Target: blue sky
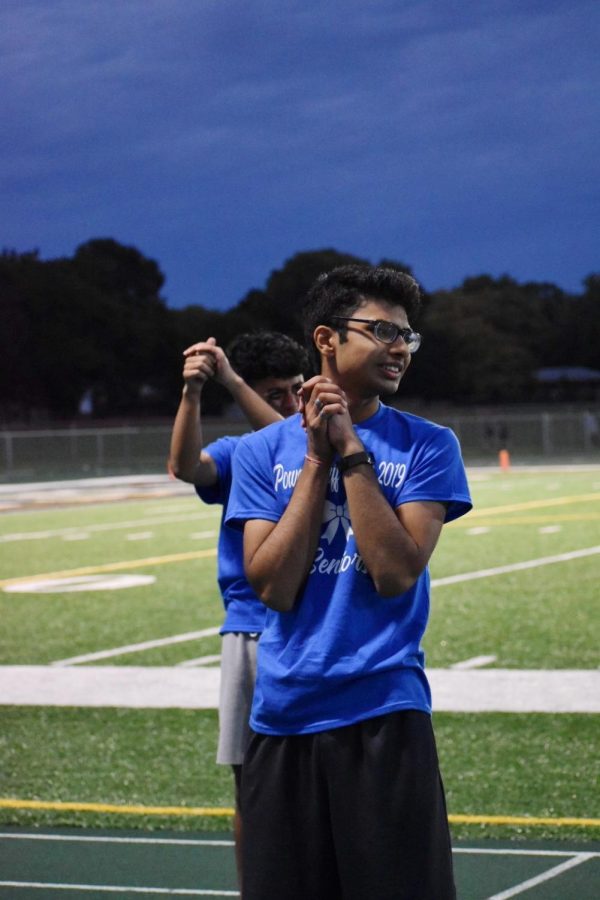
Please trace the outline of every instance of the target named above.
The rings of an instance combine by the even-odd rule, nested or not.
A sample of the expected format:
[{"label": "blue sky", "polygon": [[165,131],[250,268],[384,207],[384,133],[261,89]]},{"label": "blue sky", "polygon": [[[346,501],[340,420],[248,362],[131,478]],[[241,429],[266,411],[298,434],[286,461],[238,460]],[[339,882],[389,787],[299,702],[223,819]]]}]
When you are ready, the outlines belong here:
[{"label": "blue sky", "polygon": [[468,275],[508,273],[519,280],[548,280],[577,293],[586,274],[599,269],[599,187],[600,5],[596,2],[433,0],[287,2],[276,0],[3,0],[0,9],[0,68],[2,123],[0,170],[3,210],[0,222],[0,246],[23,251],[38,248],[43,259],[69,255],[91,237],[112,237],[156,260],[167,278],[163,294],[171,307],[191,303],[228,310],[296,252],[330,247],[375,261],[385,257],[407,262],[427,289],[451,288]]}]

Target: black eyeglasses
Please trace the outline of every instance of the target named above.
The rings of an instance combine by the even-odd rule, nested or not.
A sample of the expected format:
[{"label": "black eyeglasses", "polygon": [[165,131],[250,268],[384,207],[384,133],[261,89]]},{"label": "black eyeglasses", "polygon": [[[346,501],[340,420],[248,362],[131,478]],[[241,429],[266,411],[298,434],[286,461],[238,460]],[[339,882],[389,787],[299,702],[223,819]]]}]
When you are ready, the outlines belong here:
[{"label": "black eyeglasses", "polygon": [[375,320],[341,316],[332,316],[331,319],[364,323],[368,325],[368,330],[374,334],[375,338],[386,344],[393,344],[399,336],[406,344],[410,353],[415,353],[419,348],[421,344],[421,335],[408,328],[401,328],[391,321],[383,320]]}]

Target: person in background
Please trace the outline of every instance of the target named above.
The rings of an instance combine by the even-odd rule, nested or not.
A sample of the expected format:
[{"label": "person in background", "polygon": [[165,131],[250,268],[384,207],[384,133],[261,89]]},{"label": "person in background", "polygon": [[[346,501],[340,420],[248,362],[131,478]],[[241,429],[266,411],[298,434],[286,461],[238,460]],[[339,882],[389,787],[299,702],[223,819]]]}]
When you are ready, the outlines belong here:
[{"label": "person in background", "polygon": [[253,733],[245,756],[241,793],[247,839],[244,843],[244,900],[453,900],[455,896],[449,828],[431,721],[431,699],[421,644],[429,610],[429,562],[444,524],[468,512],[471,502],[457,438],[450,430],[380,403],[395,394],[422,340],[410,325],[419,303],[420,289],[412,277],[385,267],[343,266],[317,279],[303,308],[307,340],[318,357],[320,374],[305,382],[301,415],[243,437],[237,449],[226,522],[243,530],[245,568],[248,580],[269,610],[258,650],[257,678],[250,722]]},{"label": "person in background", "polygon": [[[169,468],[176,477],[195,486],[197,494],[204,502],[221,504],[225,513],[231,487],[233,455],[240,437],[228,436],[204,446],[202,434],[202,392],[208,379],[213,378],[226,388],[243,412],[252,428],[256,429],[298,413],[299,393],[308,362],[304,348],[284,334],[273,332],[258,332],[239,335],[224,352],[213,337],[190,346],[184,351],[183,390],[171,437]],[[247,582],[243,568],[242,535],[222,522],[218,547],[218,581],[225,608],[225,618],[222,628],[221,682],[219,704],[219,740],[216,762],[233,766],[235,782],[235,805],[234,828],[239,879],[241,884],[242,819],[239,796],[242,761],[249,734],[248,722],[256,669],[256,644],[264,626],[265,608]]]}]

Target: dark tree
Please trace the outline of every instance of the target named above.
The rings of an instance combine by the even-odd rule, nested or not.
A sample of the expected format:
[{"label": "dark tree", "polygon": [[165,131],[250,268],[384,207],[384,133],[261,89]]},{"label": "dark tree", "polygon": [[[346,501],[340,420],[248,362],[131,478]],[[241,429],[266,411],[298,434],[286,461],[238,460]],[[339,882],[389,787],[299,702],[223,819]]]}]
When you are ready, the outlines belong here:
[{"label": "dark tree", "polygon": [[343,254],[331,249],[299,252],[285,262],[281,269],[273,270],[268,277],[264,291],[252,291],[235,307],[238,311],[251,316],[255,322],[262,322],[266,328],[282,331],[290,335],[299,341],[303,340],[301,317],[302,304],[308,290],[319,275],[339,266],[349,264],[360,264],[367,265],[369,261],[347,254]]},{"label": "dark tree", "polygon": [[[96,238],[79,246],[72,258],[42,261],[36,251],[19,254],[5,250],[0,256],[0,415],[5,423],[76,417],[82,396],[92,396],[95,416],[173,415],[181,389],[182,353],[189,344],[214,336],[224,348],[237,334],[266,329],[282,331],[302,340],[302,303],[308,289],[319,275],[345,263],[368,265],[370,261],[332,249],[298,252],[267,277],[264,288],[251,290],[234,308],[224,313],[194,305],[181,310],[169,309],[161,295],[165,279],[156,261],[110,238]],[[401,396],[462,403],[501,403],[531,400],[534,395],[534,375],[537,368],[561,366],[600,368],[600,274],[592,273],[583,281],[584,292],[573,297],[549,282],[518,283],[507,275],[497,278],[486,274],[465,278],[460,287],[423,294],[422,311],[413,324],[425,337],[402,386]],[[229,397],[216,383],[210,383],[205,394],[206,410],[218,414],[229,402]],[[411,273],[410,265],[384,258],[379,264]]]}]

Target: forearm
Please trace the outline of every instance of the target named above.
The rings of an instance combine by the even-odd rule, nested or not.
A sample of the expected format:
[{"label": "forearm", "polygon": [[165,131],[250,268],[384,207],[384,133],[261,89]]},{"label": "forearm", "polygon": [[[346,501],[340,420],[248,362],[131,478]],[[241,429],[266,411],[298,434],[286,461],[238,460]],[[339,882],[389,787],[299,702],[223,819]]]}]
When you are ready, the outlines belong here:
[{"label": "forearm", "polygon": [[201,394],[197,392],[190,392],[187,386],[183,390],[182,396],[176,416],[171,437],[170,452],[170,465],[175,476],[181,480],[195,484],[202,483],[203,479],[210,476],[210,466],[201,461],[202,441],[201,416]]},{"label": "forearm", "polygon": [[425,568],[439,536],[443,520],[444,509],[441,504],[408,504],[400,509],[400,515],[393,509],[380,489],[375,472],[370,466],[360,465],[347,471],[343,477],[348,501],[350,519],[358,549],[379,594],[384,597],[400,595],[410,589]]},{"label": "forearm", "polygon": [[314,560],[322,524],[323,509],[329,475],[329,467],[325,465],[318,466],[306,460],[288,505],[281,519],[268,532],[265,538],[260,533],[260,526],[267,523],[250,522],[246,524],[244,542],[245,567],[248,580],[257,594],[266,605],[281,612],[290,611],[297,600]]}]

